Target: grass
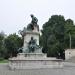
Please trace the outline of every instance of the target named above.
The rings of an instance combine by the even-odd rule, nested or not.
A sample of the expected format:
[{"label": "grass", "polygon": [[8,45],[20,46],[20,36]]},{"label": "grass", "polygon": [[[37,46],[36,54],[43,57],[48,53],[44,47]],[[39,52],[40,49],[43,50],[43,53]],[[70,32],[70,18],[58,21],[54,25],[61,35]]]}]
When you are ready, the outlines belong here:
[{"label": "grass", "polygon": [[0,60],[0,63],[8,63],[8,60],[2,59],[4,60]]}]

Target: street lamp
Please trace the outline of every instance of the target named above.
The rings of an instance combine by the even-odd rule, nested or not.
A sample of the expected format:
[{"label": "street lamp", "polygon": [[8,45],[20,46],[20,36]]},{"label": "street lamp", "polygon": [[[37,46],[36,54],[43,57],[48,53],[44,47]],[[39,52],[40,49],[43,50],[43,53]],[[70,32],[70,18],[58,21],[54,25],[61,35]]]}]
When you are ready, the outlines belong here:
[{"label": "street lamp", "polygon": [[69,31],[69,46],[71,50],[71,43],[72,45],[71,40],[71,35]]},{"label": "street lamp", "polygon": [[[69,44],[70,50],[72,47],[72,39],[71,32],[69,32]],[[74,31],[75,31],[75,30],[71,30]],[[74,25],[73,27],[75,27]],[[73,32],[72,33],[73,35]]]}]

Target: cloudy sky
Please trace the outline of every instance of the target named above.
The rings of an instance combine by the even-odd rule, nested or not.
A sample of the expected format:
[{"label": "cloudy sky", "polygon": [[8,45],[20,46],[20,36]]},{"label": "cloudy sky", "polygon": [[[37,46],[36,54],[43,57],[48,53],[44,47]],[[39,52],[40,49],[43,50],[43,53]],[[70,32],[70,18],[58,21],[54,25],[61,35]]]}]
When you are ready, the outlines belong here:
[{"label": "cloudy sky", "polygon": [[38,23],[40,27],[41,29],[42,27],[42,26],[47,20],[48,22],[48,20],[51,16],[52,15],[57,15],[55,14],[60,15],[64,15],[64,16],[66,19],[69,18],[73,19],[75,23],[75,0],[0,0],[0,32],[3,31],[7,34],[15,33],[16,31],[16,33],[20,30],[24,28],[22,27],[26,27],[29,22],[30,24],[31,19],[30,14],[34,14],[38,19]]}]

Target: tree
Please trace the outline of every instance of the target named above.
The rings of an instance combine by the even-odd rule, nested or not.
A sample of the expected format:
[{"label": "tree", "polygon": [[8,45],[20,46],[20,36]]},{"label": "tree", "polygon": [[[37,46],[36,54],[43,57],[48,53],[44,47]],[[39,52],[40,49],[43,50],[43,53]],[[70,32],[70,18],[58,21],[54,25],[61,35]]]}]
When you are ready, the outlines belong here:
[{"label": "tree", "polygon": [[21,46],[22,48],[23,43],[22,39],[17,35],[16,34],[12,34],[8,36],[5,40],[5,47],[7,48],[7,52],[8,56],[7,54],[8,57],[12,56],[16,56],[18,52],[18,50]]},{"label": "tree", "polygon": [[4,46],[4,42],[5,34],[4,32],[0,32],[0,60],[2,57],[2,60],[5,56],[6,50]]},{"label": "tree", "polygon": [[47,21],[44,25],[43,23],[42,37],[41,35],[42,40],[40,40],[44,43],[42,43],[43,49],[44,54],[46,52],[48,56],[56,56],[60,55],[60,57],[64,59],[64,30],[65,20],[63,16],[59,15],[53,15],[53,17],[52,15],[50,19],[49,17],[48,23]]}]

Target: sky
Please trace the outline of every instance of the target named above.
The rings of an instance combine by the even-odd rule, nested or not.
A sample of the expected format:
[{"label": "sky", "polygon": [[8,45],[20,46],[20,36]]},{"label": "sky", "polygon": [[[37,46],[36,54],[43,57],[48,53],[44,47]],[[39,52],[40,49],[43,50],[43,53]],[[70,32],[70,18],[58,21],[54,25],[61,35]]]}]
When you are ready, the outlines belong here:
[{"label": "sky", "polygon": [[41,30],[43,24],[48,21],[49,18],[53,15],[62,15],[67,19],[71,18],[75,23],[75,0],[0,0],[0,32],[3,31],[4,31],[4,33],[8,35],[10,34],[17,33],[18,35],[18,31],[23,29],[23,27],[26,27],[31,21],[31,19],[30,14],[34,14],[34,16],[38,18],[38,23]]}]

